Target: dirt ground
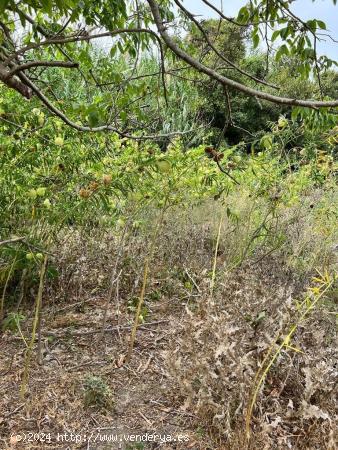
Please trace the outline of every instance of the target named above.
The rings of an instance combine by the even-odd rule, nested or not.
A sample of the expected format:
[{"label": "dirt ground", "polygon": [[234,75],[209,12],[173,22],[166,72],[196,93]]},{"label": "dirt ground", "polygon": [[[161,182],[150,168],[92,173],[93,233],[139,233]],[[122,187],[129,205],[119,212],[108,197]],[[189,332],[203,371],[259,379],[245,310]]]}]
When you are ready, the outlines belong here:
[{"label": "dirt ground", "polygon": [[[255,374],[268,348],[266,344],[284,322],[286,312],[292,323],[297,299],[302,299],[308,283],[307,279],[293,279],[292,272],[281,265],[279,258],[246,265],[220,279],[214,303],[207,315],[199,318],[197,302],[205,302],[210,284],[205,271],[186,272],[192,285],[185,289],[186,279],[171,278],[160,281],[167,286],[166,294],[161,294],[158,287],[162,273],[158,265],[149,283],[149,292],[157,296],[146,304],[150,312],[139,328],[131,361],[125,361],[134,313],[126,301],[134,296],[128,290],[111,301],[103,339],[102,325],[107,295],[104,287],[99,293],[92,289],[100,276],[95,272],[94,259],[86,263],[93,280],[83,271],[79,273],[88,285],[68,290],[75,293],[70,297],[63,277],[55,290],[48,291],[44,297],[42,328],[42,362],[38,363],[36,343],[32,353],[27,394],[20,397],[26,350],[22,337],[7,330],[0,337],[0,450],[61,449],[186,450],[245,450],[239,442],[245,440],[243,417]],[[338,293],[336,288],[299,328],[292,345],[269,375],[257,401],[252,424],[255,434],[250,450],[334,450],[336,380],[337,374],[335,308]],[[112,392],[109,407],[86,402],[86,383],[88,378],[99,380]],[[27,320],[23,322],[22,334],[29,338],[32,328],[33,308],[31,303],[26,305]],[[231,441],[226,432],[227,418],[220,413],[231,411]],[[214,424],[216,417],[219,423],[218,433]],[[61,292],[60,299],[53,295]],[[131,281],[135,277],[130,270]]]},{"label": "dirt ground", "polygon": [[[20,337],[6,332],[2,337],[2,348],[0,390],[0,432],[2,449],[107,449],[146,449],[150,448],[177,449],[207,449],[207,445],[198,434],[196,419],[182,408],[175,389],[167,375],[164,368],[162,353],[179,325],[177,308],[170,307],[170,315],[160,303],[152,312],[152,322],[140,326],[132,359],[128,365],[124,363],[131,325],[125,325],[127,318],[120,318],[120,326],[115,317],[108,317],[104,340],[102,340],[101,329],[104,299],[94,298],[84,304],[79,303],[59,308],[50,308],[44,312],[43,327],[43,360],[40,366],[34,353],[31,363],[28,396],[25,400],[20,397],[20,386],[23,372],[25,348]],[[111,411],[84,405],[83,379],[89,374],[99,376],[106,382],[113,392],[113,406]],[[108,442],[116,435],[142,435],[149,442]],[[151,442],[153,433],[158,433],[157,443]],[[176,442],[164,443],[175,438]],[[140,436],[134,438],[140,440]]]}]

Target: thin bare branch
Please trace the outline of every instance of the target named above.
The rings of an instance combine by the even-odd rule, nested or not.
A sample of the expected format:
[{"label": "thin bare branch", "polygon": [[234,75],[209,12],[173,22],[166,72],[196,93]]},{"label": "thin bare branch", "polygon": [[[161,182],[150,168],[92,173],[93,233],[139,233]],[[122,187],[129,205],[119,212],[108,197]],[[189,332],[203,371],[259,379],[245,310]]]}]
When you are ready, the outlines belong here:
[{"label": "thin bare branch", "polygon": [[75,62],[65,61],[32,61],[26,63],[15,66],[16,67],[9,72],[8,73],[8,78],[9,78],[15,75],[19,72],[25,70],[27,70],[34,67],[55,67],[72,68],[76,68],[80,65],[79,64]]},{"label": "thin bare branch", "polygon": [[163,134],[145,135],[142,136],[132,135],[126,132],[124,132],[110,125],[104,125],[96,127],[92,127],[80,125],[74,122],[70,119],[61,111],[50,102],[50,101],[30,79],[25,75],[21,73],[26,84],[45,105],[49,110],[61,119],[65,123],[78,131],[89,132],[109,131],[114,132],[123,137],[136,140],[156,139],[164,137],[183,135],[196,132],[196,129],[193,129],[185,131],[178,131],[170,133]]},{"label": "thin bare branch", "polygon": [[231,87],[248,95],[253,96],[278,104],[293,106],[302,106],[317,109],[315,108],[328,107],[338,107],[338,100],[327,101],[305,100],[277,96],[257,90],[230,79],[224,76],[207,66],[203,64],[187,53],[175,43],[168,33],[163,23],[157,2],[153,0],[147,0],[151,10],[157,28],[163,40],[172,51],[180,58],[200,72],[204,73],[224,85]]},{"label": "thin bare branch", "polygon": [[222,11],[218,9],[218,8],[208,1],[206,0],[202,0],[203,4],[204,3],[216,12],[218,13],[221,18],[225,20],[238,26],[243,26],[243,24],[238,23],[235,19],[224,15]]},{"label": "thin bare branch", "polygon": [[22,241],[26,238],[22,237],[16,237],[14,238],[9,239],[2,241],[0,241],[0,246],[3,245],[5,245],[18,242]]},{"label": "thin bare branch", "polygon": [[30,50],[36,49],[42,47],[50,45],[61,45],[70,43],[74,43],[86,41],[87,42],[91,40],[96,39],[116,36],[120,34],[139,33],[146,33],[151,35],[161,44],[162,44],[159,37],[156,32],[152,30],[144,28],[123,28],[107,32],[100,33],[92,35],[75,35],[66,37],[58,36],[46,39],[40,42],[36,43],[29,44],[13,53],[2,63],[6,66],[18,56],[23,54]]},{"label": "thin bare branch", "polygon": [[217,49],[210,40],[206,31],[198,20],[196,20],[193,14],[184,7],[182,3],[178,0],[174,0],[175,3],[197,27],[199,29],[208,45],[214,52],[218,57],[242,74],[258,83],[271,87],[275,89],[280,89],[279,87],[273,84],[269,83],[264,80],[258,78],[242,69],[227,58],[220,52]]},{"label": "thin bare branch", "polygon": [[282,9],[283,10],[291,17],[303,26],[308,32],[312,34],[314,41],[314,53],[315,69],[316,77],[317,79],[320,92],[321,98],[323,98],[323,92],[320,74],[319,63],[318,65],[317,46],[317,40],[320,40],[317,35],[315,31],[311,29],[308,24],[292,12],[286,4],[280,0],[277,0],[277,1]]},{"label": "thin bare branch", "polygon": [[[20,55],[21,55],[32,49],[40,48],[41,46],[56,45],[56,44],[60,45],[68,43],[87,41],[107,37],[112,37],[121,34],[138,33],[144,33],[148,34],[154,38],[158,44],[160,55],[160,59],[161,75],[164,94],[165,101],[167,102],[167,92],[165,80],[165,73],[164,52],[162,43],[157,33],[150,29],[140,27],[136,28],[119,29],[94,35],[80,35],[65,37],[56,36],[37,43],[30,44],[11,54],[3,63],[4,66],[10,65],[10,63]],[[71,63],[78,65],[72,67],[79,67],[78,63]],[[62,67],[71,67],[71,65],[67,66]]]}]

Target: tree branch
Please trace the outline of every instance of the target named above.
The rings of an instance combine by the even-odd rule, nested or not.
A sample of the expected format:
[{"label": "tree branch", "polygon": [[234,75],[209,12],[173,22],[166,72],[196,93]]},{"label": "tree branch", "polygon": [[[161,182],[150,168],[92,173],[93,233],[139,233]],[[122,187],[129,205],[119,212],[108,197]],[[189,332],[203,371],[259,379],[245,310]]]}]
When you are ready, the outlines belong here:
[{"label": "tree branch", "polygon": [[314,53],[315,67],[316,75],[321,96],[322,99],[323,97],[323,92],[318,62],[317,49],[317,40],[320,40],[317,35],[316,32],[311,29],[306,22],[305,22],[293,13],[286,4],[284,4],[281,0],[277,0],[277,1],[282,9],[287,12],[287,14],[301,24],[307,30],[313,35],[314,43]]},{"label": "tree branch", "polygon": [[240,184],[228,171],[223,168],[218,160],[216,160],[216,163],[221,172],[228,176],[235,184],[240,185]]},{"label": "tree branch", "polygon": [[227,58],[221,53],[220,53],[210,40],[205,30],[198,20],[196,20],[193,14],[185,8],[179,0],[174,0],[175,3],[197,27],[200,31],[204,37],[209,46],[214,52],[218,57],[242,74],[258,83],[271,87],[278,90],[280,89],[278,86],[271,84],[252,75],[242,69],[235,64]]},{"label": "tree branch", "polygon": [[33,93],[31,89],[17,77],[13,77],[8,78],[9,73],[1,63],[0,66],[0,80],[10,88],[14,89],[18,92],[24,97],[28,99],[32,97]]},{"label": "tree branch", "polygon": [[122,28],[107,32],[100,33],[93,35],[78,35],[66,37],[52,37],[38,43],[33,43],[23,47],[10,55],[2,64],[7,65],[14,59],[18,56],[23,54],[30,50],[38,48],[49,45],[60,45],[70,43],[86,41],[107,37],[112,37],[120,34],[133,33],[146,33],[152,35],[156,40],[162,44],[159,37],[155,31],[145,28],[133,28],[127,29]]},{"label": "tree branch", "polygon": [[116,133],[120,136],[136,140],[157,139],[163,137],[168,137],[173,136],[184,135],[196,132],[196,129],[193,129],[185,131],[178,131],[170,133],[162,134],[148,135],[138,136],[129,134],[118,129],[110,125],[104,125],[96,127],[92,127],[80,125],[74,122],[70,119],[61,111],[50,102],[49,100],[31,80],[25,75],[21,74],[26,84],[45,105],[49,110],[61,119],[65,123],[78,131],[87,132],[112,131]]},{"label": "tree branch", "polygon": [[[29,16],[26,12],[25,12],[21,10],[19,14],[24,16],[27,21],[36,28],[37,31],[46,38],[56,37],[60,35],[70,22],[71,20],[71,16],[58,32],[53,36],[50,35],[47,30],[44,29],[41,25],[37,24],[36,23],[33,18]],[[56,47],[65,57],[68,61],[73,62],[74,62],[72,59],[60,45],[56,45]],[[80,74],[87,85],[87,80],[84,74],[80,68],[78,66],[78,70]]]},{"label": "tree branch", "polygon": [[239,23],[233,18],[228,17],[223,14],[219,9],[212,4],[206,0],[202,0],[203,4],[204,3],[216,12],[218,13],[221,18],[225,20],[238,26],[244,26],[244,25]]},{"label": "tree branch", "polygon": [[328,107],[338,107],[338,100],[326,101],[302,100],[277,96],[251,88],[228,78],[220,74],[197,60],[187,53],[177,45],[167,32],[162,20],[157,2],[153,0],[147,0],[153,15],[154,21],[163,40],[167,45],[178,57],[186,62],[200,72],[205,74],[226,86],[231,87],[248,95],[253,96],[278,104],[293,106],[300,106],[313,108]]},{"label": "tree branch", "polygon": [[0,241],[0,246],[22,241],[26,238],[24,237],[17,237],[9,239],[2,241]]},{"label": "tree branch", "polygon": [[[159,46],[160,58],[161,75],[165,99],[167,103],[167,91],[165,81],[165,73],[164,52],[162,43],[160,37],[153,30],[140,27],[136,28],[119,29],[109,32],[100,33],[95,35],[88,35],[84,36],[80,35],[68,37],[62,37],[56,36],[52,38],[49,38],[39,43],[30,44],[11,54],[3,63],[4,66],[9,66],[14,59],[30,50],[38,48],[42,46],[51,45],[60,45],[68,43],[86,41],[88,42],[89,40],[107,37],[112,37],[120,34],[129,33],[145,33],[150,35],[155,39]],[[66,61],[62,67],[79,67],[78,63],[66,63]],[[44,65],[37,62],[37,65]],[[53,66],[53,63],[49,64]]]},{"label": "tree branch", "polygon": [[8,71],[8,78],[10,78],[15,75],[19,72],[25,70],[27,70],[33,67],[37,67],[41,66],[46,67],[56,67],[73,68],[77,68],[80,64],[76,62],[64,61],[32,61],[26,63],[15,66],[9,73]]}]

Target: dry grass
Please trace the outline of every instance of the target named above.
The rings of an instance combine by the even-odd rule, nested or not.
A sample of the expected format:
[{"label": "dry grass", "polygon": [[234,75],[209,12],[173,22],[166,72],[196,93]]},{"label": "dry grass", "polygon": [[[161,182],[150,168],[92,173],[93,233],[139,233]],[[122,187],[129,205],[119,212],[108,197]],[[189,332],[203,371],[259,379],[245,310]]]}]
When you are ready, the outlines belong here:
[{"label": "dry grass", "polygon": [[[302,300],[316,267],[337,270],[337,254],[334,249],[336,227],[319,213],[328,200],[320,191],[304,199],[301,208],[275,208],[271,214],[271,203],[251,200],[245,193],[229,198],[227,204],[238,218],[231,214],[224,219],[216,261],[214,295],[210,300],[210,280],[219,220],[225,209],[216,202],[189,209],[173,211],[167,215],[151,261],[143,314],[146,322],[153,325],[141,327],[137,334],[134,356],[129,364],[124,363],[135,307],[135,297],[139,295],[144,261],[148,251],[149,233],[141,228],[130,229],[124,244],[108,315],[105,345],[99,338],[111,274],[119,251],[120,234],[103,234],[98,230],[84,236],[75,231],[60,235],[53,262],[59,273],[58,279],[50,280],[45,292],[46,303],[42,328],[45,348],[42,367],[32,360],[29,396],[23,404],[17,396],[23,373],[24,346],[19,337],[7,332],[2,337],[4,351],[1,362],[0,400],[1,408],[0,431],[4,448],[8,446],[10,434],[22,430],[60,432],[67,430],[86,432],[113,425],[132,432],[154,431],[170,433],[183,432],[189,436],[189,444],[167,444],[163,449],[245,449],[245,413],[256,373],[277,333],[284,332],[296,313],[297,299]],[[266,379],[257,400],[252,423],[251,449],[333,449],[335,422],[335,317],[333,313],[336,291],[332,290],[296,332],[291,346],[301,351],[283,350]],[[114,409],[106,412],[85,405],[83,385],[89,374],[100,377],[112,392]],[[22,326],[23,332],[28,337],[32,321],[29,304],[25,306],[28,319]],[[151,230],[154,213],[141,218]],[[21,448],[44,448],[39,443]],[[88,445],[77,444],[71,448],[84,448]]]}]

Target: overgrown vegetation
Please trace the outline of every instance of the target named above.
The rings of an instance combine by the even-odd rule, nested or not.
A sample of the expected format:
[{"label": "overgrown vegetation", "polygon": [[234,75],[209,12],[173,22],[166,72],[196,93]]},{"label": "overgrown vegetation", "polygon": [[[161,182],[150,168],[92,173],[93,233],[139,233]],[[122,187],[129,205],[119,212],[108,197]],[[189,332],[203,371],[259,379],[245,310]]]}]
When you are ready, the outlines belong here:
[{"label": "overgrown vegetation", "polygon": [[[56,2],[0,2],[0,208],[0,240],[1,400],[0,435],[5,447],[18,444],[17,433],[35,433],[35,442],[23,442],[28,449],[47,444],[40,437],[72,430],[88,437],[71,448],[90,448],[93,430],[126,433],[153,432],[172,436],[184,433],[187,441],[163,444],[163,448],[235,449],[333,449],[335,445],[335,350],[338,248],[337,137],[337,62],[317,54],[317,40],[328,33],[320,18],[305,22],[293,14],[291,2],[255,1],[241,8],[236,19],[216,10],[218,19],[198,19],[180,2],[82,2],[82,7],[68,0]],[[155,444],[138,442],[128,448],[156,448]]]}]

